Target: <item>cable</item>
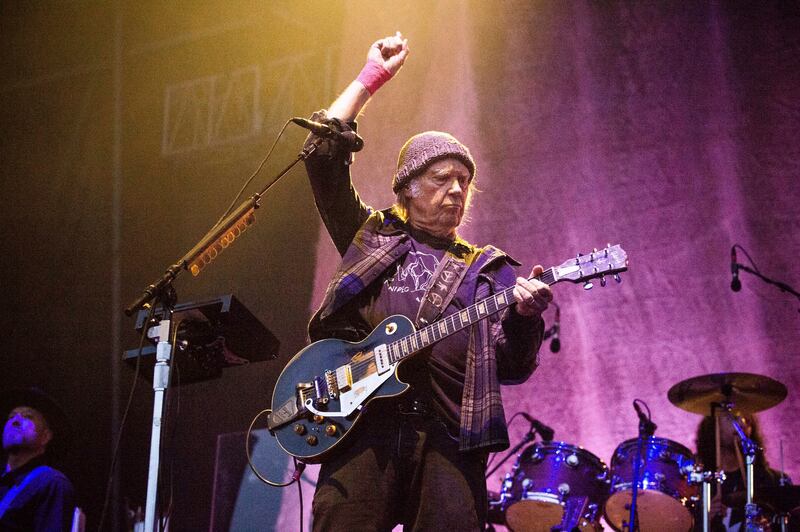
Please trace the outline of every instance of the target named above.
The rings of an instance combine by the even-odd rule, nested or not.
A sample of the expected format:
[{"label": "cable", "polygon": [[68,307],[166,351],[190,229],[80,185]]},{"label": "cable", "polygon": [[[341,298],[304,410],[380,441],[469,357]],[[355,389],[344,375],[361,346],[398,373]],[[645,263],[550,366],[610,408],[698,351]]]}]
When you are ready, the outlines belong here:
[{"label": "cable", "polygon": [[[299,530],[302,531],[304,530],[304,511],[303,498],[302,485],[299,481],[299,475],[297,484],[299,501]],[[295,467],[295,471],[299,470],[298,469],[298,463],[297,459],[293,457],[293,462]]]},{"label": "cable", "polygon": [[303,462],[299,462],[294,458],[295,470],[290,481],[283,483],[279,483],[269,480],[260,473],[253,462],[250,449],[250,438],[253,427],[258,418],[267,412],[271,413],[272,409],[266,409],[259,412],[252,420],[246,434],[245,447],[246,455],[249,466],[258,479],[267,484],[274,487],[286,487],[297,481],[299,482],[299,478],[305,468],[306,464]]},{"label": "cable", "polygon": [[637,403],[637,402],[641,405],[643,405],[647,412],[647,416],[648,420],[652,421],[651,412],[648,405],[642,400],[637,398],[632,402]]},{"label": "cable", "polygon": [[756,272],[760,273],[760,271],[756,264],[752,258],[749,254],[742,246],[738,244],[734,244],[733,247],[735,249],[737,248],[742,251],[742,253],[746,256],[753,268]]},{"label": "cable", "polygon": [[133,380],[124,412],[115,444],[105,494],[103,506],[98,525],[98,532],[102,530],[108,508],[110,494],[114,477],[114,471],[116,464],[123,434],[128,415],[130,410],[140,374],[141,362],[143,347],[148,328],[155,314],[155,305],[152,305],[149,310],[148,315],[143,327],[137,352]]},{"label": "cable", "polygon": [[279,132],[265,157],[261,161],[256,169],[247,179],[229,206],[221,217],[217,221],[212,228],[218,226],[224,218],[232,212],[238,201],[242,196],[245,190],[267,162],[288,125],[292,123],[291,120],[287,120]]}]

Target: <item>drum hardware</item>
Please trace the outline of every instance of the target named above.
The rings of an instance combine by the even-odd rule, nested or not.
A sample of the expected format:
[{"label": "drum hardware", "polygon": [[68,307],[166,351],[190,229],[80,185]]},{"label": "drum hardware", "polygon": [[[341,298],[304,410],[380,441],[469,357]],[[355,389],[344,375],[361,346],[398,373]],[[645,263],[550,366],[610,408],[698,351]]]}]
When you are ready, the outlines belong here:
[{"label": "drum hardware", "polygon": [[[721,373],[694,377],[680,382],[670,388],[668,398],[674,405],[686,411],[716,418],[718,424],[722,416],[727,417],[736,433],[745,459],[745,530],[762,530],[759,524],[760,510],[754,499],[754,465],[758,446],[750,439],[734,413],[743,414],[750,414],[771,408],[784,400],[787,394],[786,386],[770,377],[747,373]],[[709,503],[704,502],[702,510],[704,527],[708,524]],[[703,483],[704,497],[706,489],[710,490],[710,481],[707,486]],[[787,520],[783,518],[782,529]]]},{"label": "drum hardware", "polygon": [[733,404],[729,402],[716,405],[712,405],[712,411],[715,411],[719,408],[727,416],[738,436],[745,460],[746,497],[745,512],[746,519],[745,523],[747,531],[761,530],[761,527],[757,523],[760,513],[760,509],[753,499],[754,491],[754,467],[757,451],[761,448],[748,436],[736,417],[733,413]]},{"label": "drum hardware", "polygon": [[710,519],[709,519],[711,500],[711,487],[713,483],[721,484],[725,478],[725,472],[710,471],[706,471],[696,465],[689,475],[688,480],[690,484],[698,485],[702,485],[702,495],[701,499],[702,509],[702,532],[710,532]]}]

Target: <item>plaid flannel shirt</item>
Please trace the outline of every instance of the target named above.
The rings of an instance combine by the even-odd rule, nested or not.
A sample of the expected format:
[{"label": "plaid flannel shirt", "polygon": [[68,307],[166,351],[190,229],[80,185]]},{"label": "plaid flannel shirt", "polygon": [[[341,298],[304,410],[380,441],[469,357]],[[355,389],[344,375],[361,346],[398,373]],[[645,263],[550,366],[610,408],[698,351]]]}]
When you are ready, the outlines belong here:
[{"label": "plaid flannel shirt", "polygon": [[[309,338],[313,340],[335,336],[353,341],[363,339],[371,332],[360,325],[350,302],[410,250],[410,237],[393,210],[373,211],[361,201],[350,180],[349,167],[343,157],[311,156],[306,163],[317,207],[329,233],[342,257],[342,262],[329,283],[323,302],[309,323]],[[538,350],[542,340],[544,325],[542,319],[524,317],[509,308],[471,326],[467,355],[466,372],[461,405],[460,450],[498,451],[507,448],[509,443],[499,384],[519,384],[527,380],[538,364]],[[520,265],[504,253],[491,246],[478,249],[470,246],[473,251],[467,275],[478,276],[475,302],[514,284],[516,277],[514,266]]]}]

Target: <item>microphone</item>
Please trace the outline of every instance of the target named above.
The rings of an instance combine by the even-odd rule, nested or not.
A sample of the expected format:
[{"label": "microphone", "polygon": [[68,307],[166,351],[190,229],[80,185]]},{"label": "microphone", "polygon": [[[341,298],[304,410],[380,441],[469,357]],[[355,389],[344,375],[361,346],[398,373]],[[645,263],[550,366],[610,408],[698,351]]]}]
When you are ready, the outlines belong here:
[{"label": "microphone", "polygon": [[343,143],[343,147],[348,151],[353,152],[357,152],[363,149],[364,143],[362,138],[352,131],[347,131],[341,132],[323,123],[313,121],[300,117],[295,117],[290,120],[299,126],[309,130],[317,136],[324,138],[332,139]]},{"label": "microphone", "polygon": [[644,432],[650,435],[654,433],[657,428],[657,426],[642,410],[637,401],[639,400],[634,400],[633,405],[639,418],[640,426],[644,428]]},{"label": "microphone", "polygon": [[525,412],[520,412],[521,415],[530,423],[532,428],[536,430],[540,435],[544,441],[552,441],[554,436],[554,430],[551,428],[545,425]]},{"label": "microphone", "polygon": [[555,353],[559,353],[561,345],[559,333],[560,331],[560,307],[556,305],[556,311],[554,323],[551,329],[553,331],[550,335],[551,339],[550,348],[551,352]]},{"label": "microphone", "polygon": [[739,279],[739,266],[737,262],[736,250],[735,245],[731,247],[731,270],[732,278],[730,287],[732,291],[737,292],[741,290],[741,282]]}]

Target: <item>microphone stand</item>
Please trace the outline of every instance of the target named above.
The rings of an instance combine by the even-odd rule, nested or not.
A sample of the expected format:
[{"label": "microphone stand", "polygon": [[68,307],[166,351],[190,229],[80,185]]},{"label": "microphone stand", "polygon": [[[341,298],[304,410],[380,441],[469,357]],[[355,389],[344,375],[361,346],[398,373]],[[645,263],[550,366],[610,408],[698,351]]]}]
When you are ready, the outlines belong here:
[{"label": "microphone stand", "polygon": [[[800,301],[800,293],[787,284],[779,281],[776,281],[767,277],[751,268],[745,265],[734,263],[734,268],[747,272],[757,277],[766,283],[778,287],[782,292],[786,292],[793,295]],[[800,307],[797,311],[800,312]]]},{"label": "microphone stand", "polygon": [[[631,500],[629,518],[627,525],[628,532],[633,532],[639,530],[638,524],[637,507],[637,496],[641,465],[644,460],[642,454],[644,439],[652,437],[656,427],[654,423],[643,415],[637,408],[637,414],[639,414],[639,420],[636,457],[634,463],[634,470]],[[623,520],[623,531],[625,528],[625,523]]]},{"label": "microphone stand", "polygon": [[148,336],[157,341],[156,358],[153,381],[154,398],[150,453],[145,511],[145,523],[144,532],[154,532],[156,523],[155,519],[160,459],[160,447],[163,416],[164,397],[169,386],[171,357],[179,324],[171,324],[172,309],[178,299],[172,283],[182,270],[190,269],[194,277],[250,225],[255,221],[254,211],[259,207],[261,196],[299,162],[306,159],[315,151],[323,140],[318,138],[303,149],[294,160],[260,191],[249,198],[216,225],[187,253],[179,261],[167,268],[163,275],[147,287],[138,298],[125,309],[125,315],[130,316],[152,301],[166,309],[164,318],[148,331]]},{"label": "microphone stand", "polygon": [[513,455],[522,447],[526,444],[532,442],[535,438],[537,433],[536,429],[532,424],[530,429],[520,442],[508,451],[501,461],[492,468],[485,476],[485,478],[488,478],[494,473]]}]

